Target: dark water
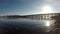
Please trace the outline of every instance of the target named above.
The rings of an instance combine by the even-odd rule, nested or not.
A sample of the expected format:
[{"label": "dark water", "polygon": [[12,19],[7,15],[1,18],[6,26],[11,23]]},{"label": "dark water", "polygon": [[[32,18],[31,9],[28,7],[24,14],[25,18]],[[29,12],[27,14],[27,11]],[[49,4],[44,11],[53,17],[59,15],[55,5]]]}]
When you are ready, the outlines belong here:
[{"label": "dark water", "polygon": [[38,20],[26,19],[0,19],[0,34],[48,34],[48,32],[50,32],[54,27],[55,20]]}]

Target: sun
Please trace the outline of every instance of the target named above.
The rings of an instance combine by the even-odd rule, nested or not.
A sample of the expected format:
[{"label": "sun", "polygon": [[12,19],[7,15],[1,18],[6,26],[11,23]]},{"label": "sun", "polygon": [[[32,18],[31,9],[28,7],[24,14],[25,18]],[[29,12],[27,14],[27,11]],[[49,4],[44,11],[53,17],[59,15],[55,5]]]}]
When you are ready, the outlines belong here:
[{"label": "sun", "polygon": [[53,13],[53,10],[51,6],[50,5],[46,5],[42,7],[42,12],[40,13]]}]

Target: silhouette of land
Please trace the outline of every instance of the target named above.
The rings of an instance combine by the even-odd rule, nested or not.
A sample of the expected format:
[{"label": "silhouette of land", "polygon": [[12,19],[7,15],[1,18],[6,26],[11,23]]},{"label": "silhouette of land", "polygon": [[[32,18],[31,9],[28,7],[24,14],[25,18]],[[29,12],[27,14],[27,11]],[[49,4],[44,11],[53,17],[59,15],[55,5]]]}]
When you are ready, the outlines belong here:
[{"label": "silhouette of land", "polygon": [[[23,16],[19,15],[11,15],[1,16],[0,18],[25,18],[32,19],[36,19],[43,20],[41,19],[46,20],[51,20],[52,19],[52,16],[56,16],[60,15],[60,13],[52,13],[48,14],[38,14],[26,15]],[[56,17],[53,18],[54,20],[55,18]],[[57,18],[59,19],[58,16]]]},{"label": "silhouette of land", "polygon": [[1,16],[0,18],[26,18],[26,16],[14,15],[9,15],[5,16]]}]

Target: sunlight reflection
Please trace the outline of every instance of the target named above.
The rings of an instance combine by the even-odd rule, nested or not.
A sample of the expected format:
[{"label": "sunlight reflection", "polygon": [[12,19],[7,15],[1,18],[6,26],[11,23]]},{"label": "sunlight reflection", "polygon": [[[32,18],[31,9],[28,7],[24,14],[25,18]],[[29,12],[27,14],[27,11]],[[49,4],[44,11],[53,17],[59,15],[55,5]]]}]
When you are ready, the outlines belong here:
[{"label": "sunlight reflection", "polygon": [[50,21],[46,21],[46,26],[50,26]]},{"label": "sunlight reflection", "polygon": [[54,26],[55,20],[45,20],[45,22],[44,20],[45,26],[49,27]]}]

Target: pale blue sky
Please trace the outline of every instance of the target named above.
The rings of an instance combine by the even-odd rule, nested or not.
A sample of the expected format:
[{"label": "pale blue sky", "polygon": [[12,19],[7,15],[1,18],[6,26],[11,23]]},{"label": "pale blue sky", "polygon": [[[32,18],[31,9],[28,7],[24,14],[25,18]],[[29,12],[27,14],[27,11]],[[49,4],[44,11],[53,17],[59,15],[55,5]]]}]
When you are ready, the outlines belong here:
[{"label": "pale blue sky", "polygon": [[[28,15],[28,14],[41,14],[41,13],[44,13],[42,10],[42,7],[44,7],[45,5],[50,5],[51,8],[54,9],[51,11],[51,13],[60,13],[60,4],[59,5],[60,1],[59,0],[57,1],[57,0],[0,0],[0,15]],[[45,13],[46,13],[46,12]],[[48,12],[47,13],[48,13]]]}]

